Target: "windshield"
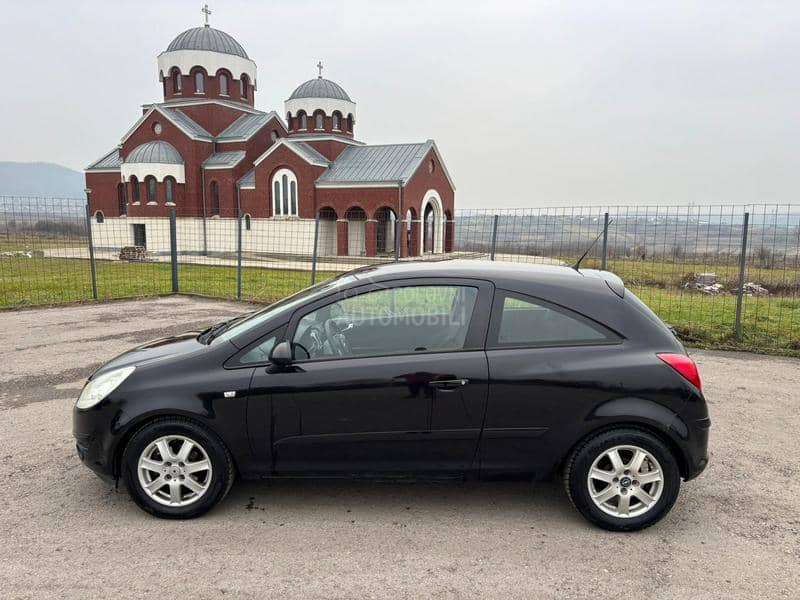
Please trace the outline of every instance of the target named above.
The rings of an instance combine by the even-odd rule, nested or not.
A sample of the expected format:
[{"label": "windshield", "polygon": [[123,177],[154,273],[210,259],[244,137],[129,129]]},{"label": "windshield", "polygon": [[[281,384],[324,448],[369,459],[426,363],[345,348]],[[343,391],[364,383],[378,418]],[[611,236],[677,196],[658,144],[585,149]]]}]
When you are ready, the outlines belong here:
[{"label": "windshield", "polygon": [[258,327],[267,321],[282,315],[289,316],[296,308],[315,296],[332,292],[356,280],[355,275],[342,275],[335,278],[304,289],[298,292],[249,315],[232,324],[211,340],[211,344],[223,340],[227,340]]}]

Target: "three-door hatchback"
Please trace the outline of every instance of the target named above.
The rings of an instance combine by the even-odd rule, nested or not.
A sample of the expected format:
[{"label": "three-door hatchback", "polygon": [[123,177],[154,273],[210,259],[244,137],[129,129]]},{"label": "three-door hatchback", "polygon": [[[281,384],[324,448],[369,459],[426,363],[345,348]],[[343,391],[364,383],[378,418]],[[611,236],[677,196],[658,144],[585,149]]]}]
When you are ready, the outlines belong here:
[{"label": "three-door hatchback", "polygon": [[652,525],[668,512],[678,496],[681,479],[689,480],[705,469],[710,422],[696,367],[672,332],[610,272],[477,261],[446,261],[366,267],[315,286],[261,310],[207,329],[143,345],[111,360],[90,377],[73,410],[78,454],[86,465],[109,480],[122,478],[137,505],[160,518],[198,517],[224,498],[237,474],[244,478],[319,476],[400,478],[505,477],[540,479],[561,475],[571,502],[591,522],[611,530],[633,530]]}]

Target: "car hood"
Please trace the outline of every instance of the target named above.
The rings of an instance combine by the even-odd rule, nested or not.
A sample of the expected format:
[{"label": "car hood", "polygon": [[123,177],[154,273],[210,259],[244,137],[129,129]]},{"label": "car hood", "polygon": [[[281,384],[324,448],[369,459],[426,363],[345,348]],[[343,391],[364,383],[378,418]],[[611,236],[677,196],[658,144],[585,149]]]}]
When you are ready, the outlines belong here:
[{"label": "car hood", "polygon": [[101,366],[91,375],[90,379],[102,373],[118,368],[130,366],[139,366],[179,355],[184,355],[198,350],[206,346],[197,341],[198,332],[187,332],[182,334],[150,341],[121,354]]}]

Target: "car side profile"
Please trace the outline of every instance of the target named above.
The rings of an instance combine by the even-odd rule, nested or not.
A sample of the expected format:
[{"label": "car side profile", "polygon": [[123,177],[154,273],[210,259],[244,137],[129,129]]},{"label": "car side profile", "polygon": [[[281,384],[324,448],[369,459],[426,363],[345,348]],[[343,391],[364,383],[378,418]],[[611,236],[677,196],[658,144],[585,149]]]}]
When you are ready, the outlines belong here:
[{"label": "car side profile", "polygon": [[522,478],[536,480],[562,476],[569,499],[585,518],[604,529],[626,531],[651,526],[668,512],[678,496],[681,481],[695,478],[706,466],[710,422],[697,368],[673,333],[611,273],[563,267],[455,260],[366,267],[314,286],[264,309],[210,328],[146,344],[112,359],[89,378],[72,413],[78,455],[85,464],[108,481],[123,479],[134,501],[144,510],[163,518],[190,518],[203,514],[224,498],[236,477]]}]

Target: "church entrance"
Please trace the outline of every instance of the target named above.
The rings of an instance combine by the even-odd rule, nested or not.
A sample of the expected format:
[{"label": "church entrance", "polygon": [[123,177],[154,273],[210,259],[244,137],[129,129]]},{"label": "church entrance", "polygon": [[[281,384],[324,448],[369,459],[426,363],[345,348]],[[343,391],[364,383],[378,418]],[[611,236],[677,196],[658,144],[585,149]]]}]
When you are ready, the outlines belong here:
[{"label": "church entrance", "polygon": [[132,224],[133,232],[133,236],[134,246],[146,247],[146,226],[143,224]]},{"label": "church entrance", "polygon": [[423,219],[423,253],[433,253],[436,232],[435,211],[432,204],[428,204],[426,207]]},{"label": "church entrance", "polygon": [[346,211],[345,216],[347,223],[347,229],[348,237],[347,239],[348,255],[353,256],[362,256],[366,255],[366,214],[363,209],[356,207],[352,207]]},{"label": "church entrance", "polygon": [[396,217],[394,212],[391,208],[383,207],[376,212],[376,249],[378,254],[389,254],[394,252],[395,248]]}]

